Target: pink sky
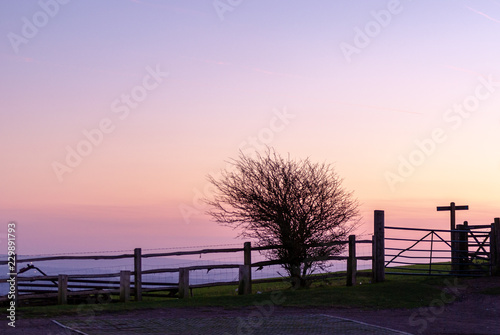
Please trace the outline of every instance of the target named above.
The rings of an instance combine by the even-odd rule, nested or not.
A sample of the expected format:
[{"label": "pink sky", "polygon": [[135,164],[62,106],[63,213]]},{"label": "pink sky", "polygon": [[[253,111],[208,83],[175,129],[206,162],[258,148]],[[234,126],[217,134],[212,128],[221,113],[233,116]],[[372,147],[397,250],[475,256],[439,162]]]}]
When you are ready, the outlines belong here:
[{"label": "pink sky", "polygon": [[[262,1],[244,2],[226,13],[218,13],[210,2],[171,1],[168,6],[157,0],[120,2],[74,1],[56,8],[30,33],[28,25],[37,23],[32,19],[46,10],[36,1],[0,3],[2,85],[0,104],[0,145],[3,162],[0,166],[0,222],[17,221],[19,252],[28,254],[241,243],[236,232],[211,222],[197,200],[207,192],[206,176],[225,167],[225,161],[238,155],[238,150],[254,150],[268,144],[284,155],[334,164],[345,185],[360,200],[364,223],[359,233],[371,233],[373,209],[385,209],[388,225],[449,228],[448,213],[436,212],[436,207],[454,202],[471,206],[469,211],[458,213],[458,220],[487,225],[500,215],[500,108],[500,85],[498,37],[500,8],[496,2],[400,1],[398,8],[389,7],[389,1],[320,1],[314,3],[277,1],[272,4]],[[4,245],[6,229],[0,232],[0,242]],[[346,55],[346,44],[357,50]]]}]

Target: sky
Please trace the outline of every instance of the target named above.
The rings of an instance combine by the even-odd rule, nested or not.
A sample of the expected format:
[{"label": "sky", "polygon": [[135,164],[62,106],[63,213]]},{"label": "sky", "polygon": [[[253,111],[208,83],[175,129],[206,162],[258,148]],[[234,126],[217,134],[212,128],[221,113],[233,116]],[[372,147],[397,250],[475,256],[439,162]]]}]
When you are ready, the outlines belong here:
[{"label": "sky", "polygon": [[373,231],[373,210],[385,210],[386,225],[449,229],[449,213],[436,211],[436,206],[469,205],[469,210],[457,212],[457,222],[468,220],[470,224],[488,224],[500,215],[500,43],[500,0],[471,1],[391,0],[386,1],[204,0],[84,0],[0,1],[0,177],[0,247],[6,248],[8,222],[16,221],[17,252],[30,255],[77,252],[165,248],[243,243],[236,231],[212,222],[201,199],[213,193],[206,177],[227,167],[227,160],[269,146],[294,159],[308,158],[314,162],[331,164],[361,204],[362,224],[357,233],[365,236]]}]

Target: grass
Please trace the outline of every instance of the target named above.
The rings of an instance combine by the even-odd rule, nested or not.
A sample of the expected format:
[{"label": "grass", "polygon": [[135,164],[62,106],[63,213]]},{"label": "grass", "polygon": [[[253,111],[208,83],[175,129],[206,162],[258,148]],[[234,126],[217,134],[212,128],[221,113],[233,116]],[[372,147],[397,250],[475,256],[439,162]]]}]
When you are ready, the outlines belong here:
[{"label": "grass", "polygon": [[[358,281],[362,284],[350,287],[345,286],[345,278],[334,278],[314,283],[310,288],[294,290],[290,288],[290,284],[283,282],[260,284],[253,284],[253,295],[240,296],[236,294],[236,286],[225,286],[202,288],[193,290],[193,297],[188,299],[156,298],[144,297],[143,302],[115,303],[79,305],[23,307],[18,309],[19,315],[24,318],[35,317],[49,317],[65,315],[77,316],[83,313],[122,312],[140,309],[206,307],[216,306],[229,309],[273,302],[286,307],[331,307],[377,309],[414,308],[428,305],[431,301],[439,296],[444,285],[444,277],[407,276],[397,275],[387,275],[385,283],[369,284],[369,278],[361,277]],[[491,294],[500,294],[496,288]]]},{"label": "grass", "polygon": [[[429,264],[420,264],[418,265],[404,266],[393,268],[392,267],[386,268],[386,274],[391,272],[396,273],[425,273],[429,271]],[[434,274],[445,273],[451,271],[451,262],[446,262],[444,263],[433,263],[431,269],[430,267],[430,272]]]}]

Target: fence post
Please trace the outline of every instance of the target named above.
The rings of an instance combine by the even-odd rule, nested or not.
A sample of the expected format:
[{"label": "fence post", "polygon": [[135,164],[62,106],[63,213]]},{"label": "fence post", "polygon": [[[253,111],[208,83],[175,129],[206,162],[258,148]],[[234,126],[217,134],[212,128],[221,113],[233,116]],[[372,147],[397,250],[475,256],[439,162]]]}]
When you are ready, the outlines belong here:
[{"label": "fence post", "polygon": [[490,238],[490,248],[492,268],[492,275],[500,275],[500,218],[495,218],[492,226]]},{"label": "fence post", "polygon": [[[459,273],[464,273],[468,268],[468,231],[459,231],[455,233],[458,238],[458,242],[457,240],[456,246],[458,250],[457,254],[458,258],[458,269]],[[456,225],[457,230],[466,230],[468,226],[466,224],[462,225]]]},{"label": "fence post", "polygon": [[63,305],[63,304],[67,304],[67,293],[68,279],[68,275],[61,275],[61,273],[58,277],[58,304]]},{"label": "fence post", "polygon": [[189,298],[189,268],[180,268],[179,271],[179,298],[183,299],[185,298]]},{"label": "fence post", "polygon": [[373,261],[372,276],[374,282],[383,282],[385,279],[385,256],[384,233],[384,210],[374,210],[374,225],[373,252],[372,257]]},{"label": "fence post", "polygon": [[[244,245],[244,265],[248,267],[248,269],[244,270],[242,270],[240,265],[239,273],[240,283],[239,287],[238,294],[251,294],[252,290],[252,285],[251,264],[251,242],[245,242]],[[245,280],[242,287],[242,278],[246,279]]]},{"label": "fence post", "polygon": [[251,265],[251,242],[244,242],[244,265]]},{"label": "fence post", "polygon": [[120,301],[123,302],[128,302],[130,299],[130,278],[131,272],[129,271],[120,271]]},{"label": "fence post", "polygon": [[376,247],[376,236],[374,235],[372,235],[372,268],[371,266],[372,272],[372,282],[375,282],[375,278],[376,266],[376,252],[377,254]]},{"label": "fence post", "polygon": [[135,301],[142,301],[142,253],[141,248],[135,248],[134,251],[134,281],[135,297]]},{"label": "fence post", "polygon": [[348,245],[349,249],[349,253],[347,265],[347,281],[346,285],[351,286],[356,285],[357,277],[356,279],[357,270],[356,247],[356,236],[354,235],[350,235]]},{"label": "fence post", "polygon": [[453,227],[451,231],[451,239],[450,243],[451,247],[451,266],[452,274],[458,274],[460,269],[460,254],[459,250],[460,246],[459,240],[460,236],[458,232],[456,231],[457,227]]},{"label": "fence post", "polygon": [[251,266],[249,265],[240,265],[239,268],[239,280],[238,295],[244,295],[251,294]]}]

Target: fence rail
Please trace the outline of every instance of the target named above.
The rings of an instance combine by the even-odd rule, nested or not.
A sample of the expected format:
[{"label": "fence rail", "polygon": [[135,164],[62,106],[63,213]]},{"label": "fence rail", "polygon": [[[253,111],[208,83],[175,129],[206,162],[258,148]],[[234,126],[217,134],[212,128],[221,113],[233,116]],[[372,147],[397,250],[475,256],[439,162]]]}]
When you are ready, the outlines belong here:
[{"label": "fence rail", "polygon": [[[250,269],[282,264],[282,262],[275,260],[251,262],[251,252],[270,250],[282,247],[281,245],[251,247],[250,242],[245,242],[242,248],[230,248],[208,249],[142,254],[141,248],[136,248],[133,253],[129,253],[117,255],[95,255],[83,256],[69,255],[18,259],[16,263],[25,263],[64,260],[101,260],[134,259],[134,271],[123,271],[112,273],[90,274],[67,274],[36,276],[17,276],[18,285],[22,294],[17,294],[17,299],[48,298],[53,298],[57,297],[60,304],[68,303],[68,297],[81,296],[96,294],[120,294],[120,301],[128,301],[132,295],[136,301],[142,300],[143,293],[162,291],[168,292],[165,296],[174,296],[174,294],[181,298],[189,297],[193,289],[207,287],[225,285],[239,285],[238,294],[250,294],[252,284],[284,281],[279,278],[252,279]],[[176,268],[161,268],[146,270],[142,270],[142,259],[148,258],[223,253],[234,253],[243,252],[243,264],[225,264],[199,265]],[[361,256],[357,257],[354,250],[357,244],[371,244],[372,240],[356,240],[353,234],[354,245],[351,241],[338,241],[327,243],[311,244],[306,247],[319,247],[339,245],[347,245],[349,249],[349,256],[330,256],[321,258],[321,261],[347,260],[347,265],[347,285],[355,285],[357,276],[366,274],[358,273],[356,264],[358,260],[371,260],[372,256]],[[197,284],[189,284],[189,271],[204,270],[210,271],[215,269],[239,269],[239,280]],[[179,280],[175,283],[166,283],[146,282],[141,279],[145,275],[179,272]],[[346,276],[346,274],[329,274],[327,275],[315,275],[314,279],[330,278],[342,276]],[[9,278],[1,278],[0,282],[6,283]],[[0,302],[5,301],[7,297],[0,297]],[[6,261],[0,261],[0,264],[6,264]]]},{"label": "fence rail", "polygon": [[[424,236],[419,239],[414,239],[394,237],[385,237],[385,241],[393,241],[401,243],[408,242],[409,246],[404,247],[390,246],[383,249],[390,252],[384,255],[389,258],[385,265],[387,274],[436,275],[475,276],[491,275],[497,273],[499,268],[498,257],[500,239],[494,238],[500,229],[500,223],[497,217],[492,225],[479,225],[469,226],[465,221],[463,225],[458,225],[452,230],[399,227],[388,226],[384,229],[392,230],[426,232]],[[432,263],[436,260],[447,261],[447,265]],[[450,233],[450,239],[442,238],[441,233]],[[424,243],[431,246],[416,248]],[[402,266],[414,265],[413,269]],[[404,272],[395,272],[395,270],[404,270]]]},{"label": "fence rail", "polygon": [[[252,279],[251,269],[282,264],[275,260],[252,262],[251,252],[276,249],[283,246],[261,246],[251,247],[250,242],[245,242],[242,248],[204,249],[192,251],[182,251],[142,254],[141,248],[136,248],[133,253],[117,255],[66,256],[56,256],[18,259],[16,263],[23,263],[61,260],[111,260],[133,258],[133,271],[121,271],[117,273],[87,274],[80,274],[49,276],[16,277],[16,283],[23,288],[31,286],[27,294],[20,294],[15,299],[44,298],[57,297],[59,304],[68,303],[68,297],[78,296],[119,294],[121,301],[128,301],[132,295],[136,301],[142,300],[143,293],[157,295],[158,290],[168,292],[168,296],[187,298],[194,288],[224,285],[238,285],[238,294],[250,294],[252,284],[283,281],[278,278]],[[354,235],[349,236],[349,240],[307,245],[310,247],[317,247],[339,245],[347,246],[348,256],[330,256],[322,258],[321,261],[336,260],[347,260],[347,270],[345,274],[333,273],[313,276],[318,279],[346,276],[346,285],[355,285],[358,276],[371,276],[373,283],[385,281],[385,274],[438,275],[472,275],[484,274],[483,268],[488,266],[490,275],[500,275],[500,218],[495,218],[493,224],[477,226],[459,225],[453,230],[414,228],[385,226],[384,211],[376,210],[374,214],[374,233],[371,240],[357,240]],[[142,258],[194,255],[243,252],[243,264],[228,264],[200,265],[176,268],[162,268],[147,270],[142,270]],[[203,270],[209,271],[215,269],[238,269],[239,277],[238,281],[228,281],[200,284],[190,284],[189,277],[190,271]],[[178,283],[158,283],[143,281],[143,275],[179,272]],[[428,233],[420,239],[393,237],[385,237],[385,230],[417,231]],[[372,256],[356,256],[356,244],[371,244]],[[367,274],[357,270],[358,260],[372,260],[371,273]],[[384,245],[386,241],[414,243],[410,246],[405,248]],[[431,261],[450,259],[451,270]],[[431,243],[430,248],[422,249],[413,248],[420,243]],[[404,254],[410,251],[419,252],[429,252],[428,256]],[[447,240],[438,234],[450,232],[451,238]],[[400,266],[410,264],[416,264],[423,267],[405,268]],[[419,263],[415,260],[429,258],[429,263]],[[446,248],[433,248],[436,243],[441,243]],[[0,283],[6,283],[10,278],[2,278]],[[50,287],[57,288],[57,291],[49,292]],[[6,265],[8,261],[0,261],[0,265]],[[88,291],[83,284],[90,284]],[[8,299],[0,296],[0,302]],[[103,278],[118,278],[104,281]],[[386,256],[392,258],[386,263]],[[480,229],[490,229],[487,233]],[[451,253],[446,257],[441,253]],[[393,267],[386,267],[391,264],[397,265]],[[385,251],[394,251],[391,255]],[[470,248],[476,249],[471,253]]]}]

